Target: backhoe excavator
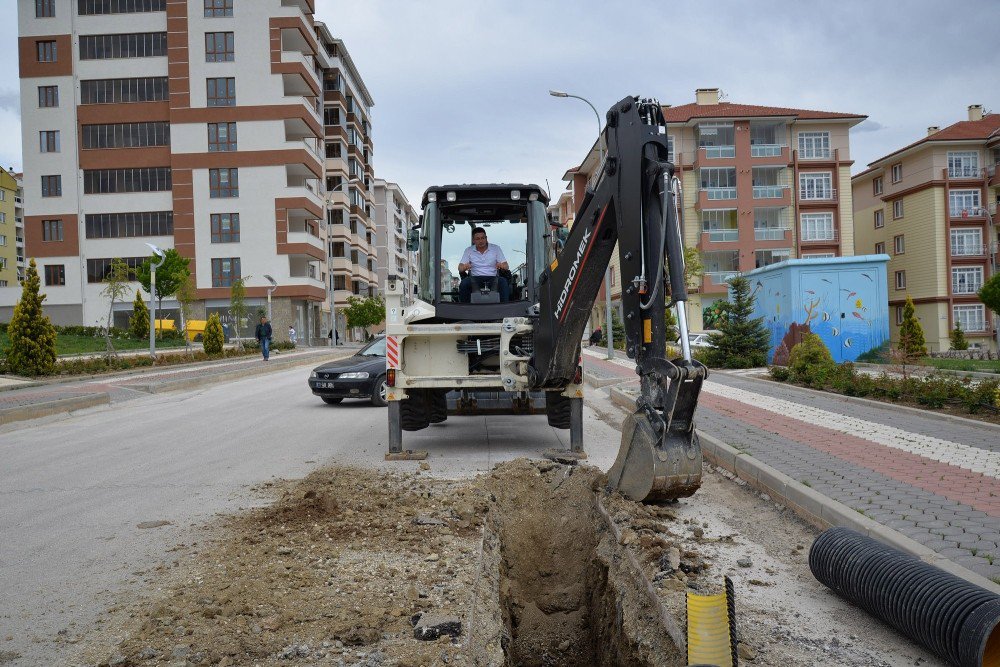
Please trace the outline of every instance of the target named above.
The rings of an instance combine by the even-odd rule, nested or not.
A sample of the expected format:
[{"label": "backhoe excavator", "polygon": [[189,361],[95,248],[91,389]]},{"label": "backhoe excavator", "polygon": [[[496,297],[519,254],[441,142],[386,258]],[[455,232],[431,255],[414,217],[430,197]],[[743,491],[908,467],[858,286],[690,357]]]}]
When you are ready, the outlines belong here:
[{"label": "backhoe excavator", "polygon": [[[546,217],[547,194],[536,185],[508,184],[435,186],[424,192],[420,225],[409,232],[409,248],[420,251],[419,285],[410,287],[400,276],[390,275],[386,284],[389,459],[421,457],[402,447],[403,431],[416,431],[456,414],[500,412],[529,414],[543,409],[551,426],[570,429],[569,457],[583,458],[581,338],[617,242],[619,248],[626,354],[635,361],[641,388],[635,411],[623,422],[621,448],[608,476],[609,486],[638,502],[691,496],[700,487],[702,455],[693,419],[706,368],[692,359],[688,339],[682,233],[678,206],[679,186],[670,162],[662,108],[656,100],[627,97],[609,109],[603,137],[607,155],[582,202],[558,254],[554,240],[558,230]],[[509,260],[491,276],[455,275],[475,230],[485,233]],[[682,357],[673,361],[666,359],[666,308],[676,305]]]}]

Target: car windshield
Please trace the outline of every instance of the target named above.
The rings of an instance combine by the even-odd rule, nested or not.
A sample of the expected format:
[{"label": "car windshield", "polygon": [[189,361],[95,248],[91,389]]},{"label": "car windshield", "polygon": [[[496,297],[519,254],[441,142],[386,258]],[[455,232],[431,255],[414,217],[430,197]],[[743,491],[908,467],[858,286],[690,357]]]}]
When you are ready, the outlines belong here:
[{"label": "car windshield", "polygon": [[385,356],[386,352],[386,342],[384,337],[380,337],[358,352],[358,356]]}]

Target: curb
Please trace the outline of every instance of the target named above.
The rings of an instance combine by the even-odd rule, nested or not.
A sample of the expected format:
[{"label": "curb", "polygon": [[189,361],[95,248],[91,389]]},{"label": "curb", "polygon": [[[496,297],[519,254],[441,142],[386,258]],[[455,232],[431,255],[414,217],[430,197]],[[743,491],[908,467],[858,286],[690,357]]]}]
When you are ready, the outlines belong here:
[{"label": "curb", "polygon": [[638,379],[638,375],[634,378],[608,377],[603,377],[590,372],[584,371],[584,379],[585,383],[596,388],[600,388],[612,385],[619,384],[633,380]]},{"label": "curb", "polygon": [[110,394],[106,391],[84,396],[63,398],[37,402],[27,406],[0,409],[0,425],[40,418],[57,414],[70,412],[101,405],[110,405]]},{"label": "curb", "polygon": [[[1000,585],[957,564],[897,531],[870,519],[851,508],[812,489],[785,474],[704,432],[698,431],[705,460],[737,476],[757,491],[768,494],[773,501],[784,505],[805,521],[822,530],[832,527],[846,527],[873,538],[994,593],[1000,594]],[[635,399],[619,389],[613,387],[610,391],[612,402],[630,411],[635,408]]]}]

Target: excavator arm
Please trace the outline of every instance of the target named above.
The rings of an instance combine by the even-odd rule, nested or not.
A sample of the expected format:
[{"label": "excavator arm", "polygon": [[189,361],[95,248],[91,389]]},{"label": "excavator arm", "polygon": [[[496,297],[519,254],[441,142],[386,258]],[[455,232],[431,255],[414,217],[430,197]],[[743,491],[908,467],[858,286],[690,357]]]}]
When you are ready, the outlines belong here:
[{"label": "excavator arm", "polygon": [[[655,500],[690,496],[700,485],[702,459],[693,418],[706,368],[691,358],[685,307],[687,292],[684,276],[683,243],[676,199],[680,192],[670,163],[662,109],[657,101],[627,97],[609,110],[604,137],[608,152],[592,187],[588,187],[560,256],[545,272],[540,280],[538,320],[535,327],[534,356],[528,375],[532,386],[541,389],[565,386],[575,374],[582,335],[617,242],[619,253],[626,354],[635,360],[641,388],[635,412],[624,420],[622,446],[609,475],[609,485],[634,500]],[[666,360],[666,308],[676,303],[682,355],[681,359]]]}]

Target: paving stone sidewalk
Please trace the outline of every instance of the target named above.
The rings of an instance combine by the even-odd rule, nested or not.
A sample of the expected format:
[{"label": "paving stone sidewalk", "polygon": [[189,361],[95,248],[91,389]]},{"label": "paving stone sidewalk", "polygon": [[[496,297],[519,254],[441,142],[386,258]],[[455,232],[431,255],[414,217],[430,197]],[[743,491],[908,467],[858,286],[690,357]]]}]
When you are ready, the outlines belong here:
[{"label": "paving stone sidewalk", "polygon": [[[704,387],[697,416],[698,428],[814,489],[901,533],[966,568],[1000,583],[1000,429],[993,425],[951,421],[933,413],[916,414],[889,404],[867,404],[741,375],[713,372]],[[585,370],[601,377],[620,376],[624,382],[635,378],[634,366],[627,358],[611,361],[585,351]]]}]

